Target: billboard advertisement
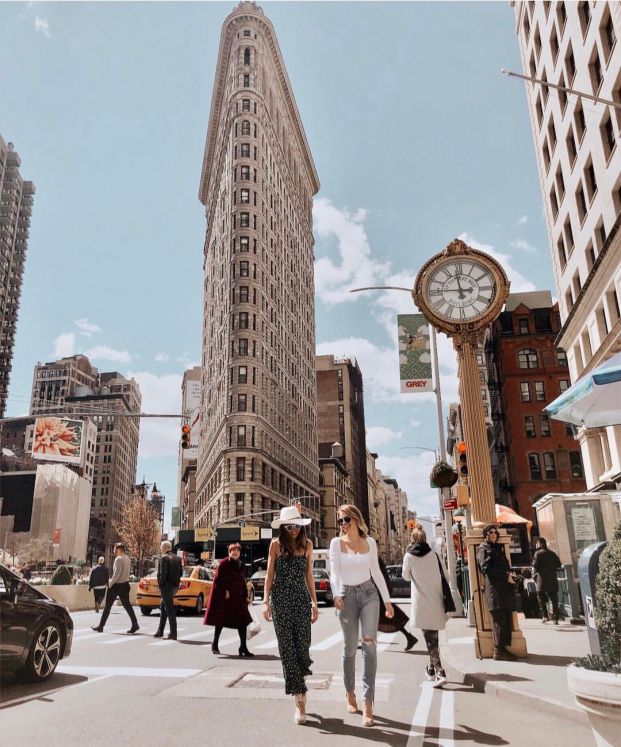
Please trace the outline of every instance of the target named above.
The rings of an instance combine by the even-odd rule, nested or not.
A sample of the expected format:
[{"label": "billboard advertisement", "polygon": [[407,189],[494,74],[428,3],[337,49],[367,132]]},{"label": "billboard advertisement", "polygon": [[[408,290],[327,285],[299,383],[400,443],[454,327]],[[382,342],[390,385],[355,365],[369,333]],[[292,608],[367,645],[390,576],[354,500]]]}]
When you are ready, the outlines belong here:
[{"label": "billboard advertisement", "polygon": [[84,421],[57,417],[44,416],[35,418],[34,433],[32,448],[32,455],[34,459],[74,464],[81,464],[83,457],[83,445]]},{"label": "billboard advertisement", "polygon": [[429,392],[433,391],[432,370],[430,343],[430,331],[428,323],[422,314],[407,314],[397,316],[398,328],[398,340],[401,393]]}]

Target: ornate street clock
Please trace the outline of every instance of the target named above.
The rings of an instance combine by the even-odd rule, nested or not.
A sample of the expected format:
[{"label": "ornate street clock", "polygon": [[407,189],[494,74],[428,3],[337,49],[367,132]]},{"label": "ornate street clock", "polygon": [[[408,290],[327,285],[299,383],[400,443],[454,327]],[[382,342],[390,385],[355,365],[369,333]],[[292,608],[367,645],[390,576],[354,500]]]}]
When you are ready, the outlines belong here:
[{"label": "ornate street clock", "polygon": [[431,324],[452,337],[469,332],[477,332],[491,323],[499,314],[506,300],[509,290],[509,283],[503,269],[498,262],[483,252],[472,248],[459,239],[455,239],[444,250],[427,261],[418,273],[412,294],[416,304]]}]

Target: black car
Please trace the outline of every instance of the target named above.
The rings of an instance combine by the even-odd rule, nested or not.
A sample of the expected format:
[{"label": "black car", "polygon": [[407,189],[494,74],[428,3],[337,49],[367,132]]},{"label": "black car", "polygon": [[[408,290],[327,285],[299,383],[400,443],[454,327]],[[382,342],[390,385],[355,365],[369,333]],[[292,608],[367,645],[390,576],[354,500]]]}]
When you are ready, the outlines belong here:
[{"label": "black car", "polygon": [[252,583],[254,590],[254,596],[263,598],[264,594],[265,579],[267,574],[267,570],[257,570],[250,578],[250,582]]},{"label": "black car", "polygon": [[52,675],[60,659],[69,656],[73,637],[73,622],[66,607],[56,602],[0,564],[0,670],[16,672],[28,681],[42,682]]},{"label": "black car", "polygon": [[324,601],[327,606],[332,606],[334,602],[333,596],[330,584],[330,575],[326,570],[315,568],[313,571],[313,578],[314,576],[316,594],[318,602]]},{"label": "black car", "polygon": [[402,567],[398,565],[387,566],[387,571],[392,587],[392,597],[410,597],[411,591],[410,582],[402,578]]}]

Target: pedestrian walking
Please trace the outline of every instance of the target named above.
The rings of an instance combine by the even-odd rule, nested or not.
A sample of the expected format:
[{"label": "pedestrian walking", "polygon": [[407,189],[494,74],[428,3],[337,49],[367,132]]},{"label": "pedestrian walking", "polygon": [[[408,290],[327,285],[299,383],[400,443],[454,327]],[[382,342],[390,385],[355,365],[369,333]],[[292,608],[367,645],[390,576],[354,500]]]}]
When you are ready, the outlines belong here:
[{"label": "pedestrian walking", "polygon": [[93,591],[95,608],[95,612],[99,613],[100,606],[106,594],[110,574],[105,562],[105,558],[100,556],[97,563],[91,571],[89,578],[89,591]]},{"label": "pedestrian walking", "polygon": [[558,555],[547,547],[547,541],[540,536],[537,541],[537,548],[533,560],[533,568],[536,574],[537,593],[543,624],[550,621],[548,606],[548,600],[552,605],[552,619],[554,624],[558,624],[559,615],[558,596],[558,586],[557,571],[562,565]]},{"label": "pedestrian walking", "polygon": [[[389,633],[402,632],[406,639],[405,651],[410,651],[419,640],[408,630],[409,618],[399,606],[393,606],[394,616],[391,618],[387,618],[385,613],[386,609],[384,603],[380,597],[380,612],[378,630],[385,633]],[[378,561],[380,569],[386,583],[390,597],[393,597],[393,585],[382,557],[378,555]]]},{"label": "pedestrian walking", "polygon": [[272,528],[280,530],[278,537],[273,539],[270,545],[264,593],[263,616],[268,621],[273,620],[285,682],[285,693],[293,696],[295,703],[294,720],[298,725],[306,722],[306,699],[307,687],[304,678],[312,673],[310,667],[312,663],[309,652],[311,641],[311,625],[319,618],[312,563],[312,542],[307,538],[305,527],[311,522],[311,518],[303,518],[295,506],[281,508],[279,517],[272,522]]},{"label": "pedestrian walking", "polygon": [[228,546],[228,557],[220,561],[214,577],[211,593],[204,618],[204,624],[216,626],[211,648],[213,654],[219,655],[219,639],[223,628],[235,628],[238,632],[240,644],[238,651],[240,657],[253,657],[254,655],[248,650],[246,641],[247,627],[252,621],[248,606],[248,589],[246,581],[244,567],[241,561],[241,544],[233,543]]},{"label": "pedestrian walking", "polygon": [[340,529],[340,536],[332,539],[329,551],[332,591],[344,638],[342,661],[348,711],[355,714],[358,710],[355,689],[355,663],[358,641],[362,634],[363,686],[363,709],[362,726],[369,727],[374,725],[373,715],[377,661],[377,637],[380,608],[380,595],[385,607],[385,617],[391,619],[394,615],[387,585],[380,569],[376,542],[368,533],[367,526],[359,509],[350,503],[339,507],[337,523]]},{"label": "pedestrian walking", "polygon": [[179,588],[182,572],[182,566],[181,559],[172,552],[172,544],[168,541],[162,541],[160,548],[162,554],[159,561],[157,573],[157,581],[161,596],[159,625],[154,637],[159,638],[163,637],[167,619],[169,624],[169,633],[167,638],[171,640],[177,640],[177,629],[176,612],[174,604],[174,597]]},{"label": "pedestrian walking", "polygon": [[522,586],[521,590],[522,610],[526,618],[530,619],[539,617],[540,610],[536,583],[529,568],[525,568],[522,572]]},{"label": "pedestrian walking", "polygon": [[499,533],[497,526],[492,523],[483,528],[483,540],[476,553],[478,567],[485,578],[485,592],[492,621],[492,629],[494,645],[494,653],[493,658],[497,660],[511,661],[517,658],[506,648],[511,645],[512,635],[512,615],[515,608],[515,590],[516,576],[512,571],[502,545],[498,543]]},{"label": "pedestrian walking", "polygon": [[21,575],[24,580],[29,581],[31,580],[32,576],[31,570],[30,569],[28,565],[27,564],[22,567],[21,571]]},{"label": "pedestrian walking", "polygon": [[123,606],[130,618],[131,626],[127,633],[133,634],[140,630],[135,613],[129,599],[130,591],[130,587],[129,580],[131,568],[131,563],[130,559],[126,553],[126,549],[124,543],[116,543],[114,547],[115,557],[112,576],[109,580],[107,589],[105,606],[99,624],[91,628],[98,632],[103,632],[106,623],[113,605],[118,596]]},{"label": "pedestrian walking", "polygon": [[404,579],[409,580],[411,585],[411,627],[421,629],[427,648],[430,660],[425,669],[426,678],[433,681],[433,688],[442,688],[447,681],[446,674],[442,666],[439,650],[439,631],[444,629],[448,617],[445,610],[442,581],[443,575],[440,558],[427,542],[425,530],[421,525],[417,525],[411,531],[410,538],[411,542],[403,558],[402,575]]}]

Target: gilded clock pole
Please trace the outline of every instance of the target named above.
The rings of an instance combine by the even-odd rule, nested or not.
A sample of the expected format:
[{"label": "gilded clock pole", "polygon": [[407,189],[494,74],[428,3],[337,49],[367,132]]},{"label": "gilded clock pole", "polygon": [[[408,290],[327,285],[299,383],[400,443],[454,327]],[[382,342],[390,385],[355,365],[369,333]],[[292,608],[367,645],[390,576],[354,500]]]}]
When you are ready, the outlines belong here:
[{"label": "gilded clock pole", "polygon": [[[441,252],[426,262],[418,273],[412,293],[415,303],[431,324],[452,338],[458,358],[459,391],[465,439],[469,447],[468,481],[470,489],[472,527],[467,536],[468,561],[477,632],[474,643],[477,656],[491,659],[494,650],[490,616],[484,593],[484,579],[478,571],[475,552],[482,541],[483,525],[496,522],[495,501],[491,465],[476,355],[485,330],[500,314],[509,292],[509,282],[501,266],[490,256],[456,239]],[[526,656],[526,644],[514,613],[511,651],[518,656]],[[510,539],[502,529],[500,540],[508,556]]]}]

